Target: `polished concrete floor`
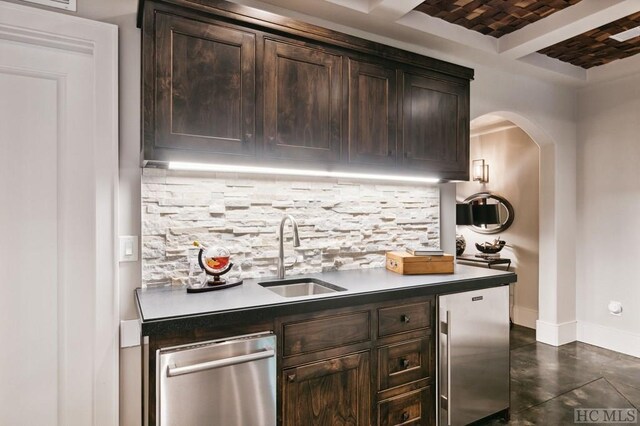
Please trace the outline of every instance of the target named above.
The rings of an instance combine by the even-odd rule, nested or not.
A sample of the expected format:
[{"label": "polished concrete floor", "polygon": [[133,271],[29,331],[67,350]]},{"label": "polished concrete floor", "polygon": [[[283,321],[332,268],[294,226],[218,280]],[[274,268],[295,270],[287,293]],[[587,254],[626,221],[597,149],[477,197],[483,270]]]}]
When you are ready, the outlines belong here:
[{"label": "polished concrete floor", "polygon": [[[633,408],[640,409],[640,359],[586,344],[577,342],[557,347],[535,342],[535,331],[524,327],[514,326],[511,333],[511,416],[510,425],[574,425],[574,408]],[[493,420],[485,425],[496,425],[505,424],[502,420]]]}]

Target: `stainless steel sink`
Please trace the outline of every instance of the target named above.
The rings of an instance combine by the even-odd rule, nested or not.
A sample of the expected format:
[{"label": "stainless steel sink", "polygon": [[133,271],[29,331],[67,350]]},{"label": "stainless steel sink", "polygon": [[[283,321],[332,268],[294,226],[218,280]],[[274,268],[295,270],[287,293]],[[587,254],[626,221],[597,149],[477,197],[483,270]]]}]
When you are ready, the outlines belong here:
[{"label": "stainless steel sink", "polygon": [[301,278],[299,279],[291,279],[261,282],[260,285],[277,294],[284,297],[295,297],[317,295],[345,291],[347,289],[313,278]]}]

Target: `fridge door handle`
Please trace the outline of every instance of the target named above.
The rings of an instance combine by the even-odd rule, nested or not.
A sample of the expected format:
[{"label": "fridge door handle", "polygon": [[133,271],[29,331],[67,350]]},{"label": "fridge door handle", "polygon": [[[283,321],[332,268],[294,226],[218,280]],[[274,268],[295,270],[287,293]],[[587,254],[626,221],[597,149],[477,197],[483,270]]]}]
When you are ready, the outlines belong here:
[{"label": "fridge door handle", "polygon": [[447,416],[447,426],[451,425],[451,372],[451,313],[447,309],[446,314],[446,322],[440,322],[440,333],[446,336],[446,344],[444,347],[446,354],[444,358],[446,359],[446,371],[441,371],[441,373],[446,374],[446,394],[440,394],[440,408],[446,410]]},{"label": "fridge door handle", "polygon": [[218,368],[240,364],[262,359],[270,358],[275,356],[275,352],[272,348],[259,352],[243,355],[211,361],[181,367],[169,366],[167,368],[167,377],[173,377]]},{"label": "fridge door handle", "polygon": [[447,413],[447,417],[448,425],[451,425],[451,408],[452,410],[451,401],[451,363],[451,312],[447,310],[446,314],[447,328],[447,391],[447,398],[448,402]]}]

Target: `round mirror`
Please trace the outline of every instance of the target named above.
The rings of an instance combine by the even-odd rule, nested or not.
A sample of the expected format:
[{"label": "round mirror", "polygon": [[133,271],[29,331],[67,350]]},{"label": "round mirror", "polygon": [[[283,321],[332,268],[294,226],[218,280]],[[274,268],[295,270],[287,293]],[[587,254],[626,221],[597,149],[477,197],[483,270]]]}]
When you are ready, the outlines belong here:
[{"label": "round mirror", "polygon": [[487,234],[496,234],[504,231],[510,227],[514,220],[514,210],[512,205],[504,198],[498,195],[488,192],[482,192],[471,195],[464,200],[465,203],[478,204],[493,204],[497,205],[498,215],[498,224],[474,225],[469,225],[469,228],[478,233]]}]

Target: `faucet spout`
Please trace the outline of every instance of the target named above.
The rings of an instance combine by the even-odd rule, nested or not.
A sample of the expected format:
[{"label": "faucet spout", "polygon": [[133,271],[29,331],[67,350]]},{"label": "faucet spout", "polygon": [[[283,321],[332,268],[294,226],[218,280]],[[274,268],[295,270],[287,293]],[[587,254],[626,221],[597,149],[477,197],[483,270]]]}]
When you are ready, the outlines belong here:
[{"label": "faucet spout", "polygon": [[293,247],[300,247],[300,242],[298,232],[298,226],[296,220],[290,215],[285,215],[282,219],[280,224],[279,231],[279,254],[278,259],[277,274],[279,279],[283,279],[285,275],[284,252],[284,227],[286,222],[289,221],[291,222],[293,230]]}]

